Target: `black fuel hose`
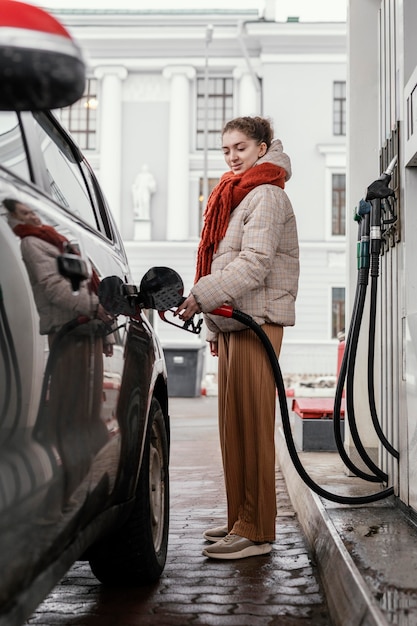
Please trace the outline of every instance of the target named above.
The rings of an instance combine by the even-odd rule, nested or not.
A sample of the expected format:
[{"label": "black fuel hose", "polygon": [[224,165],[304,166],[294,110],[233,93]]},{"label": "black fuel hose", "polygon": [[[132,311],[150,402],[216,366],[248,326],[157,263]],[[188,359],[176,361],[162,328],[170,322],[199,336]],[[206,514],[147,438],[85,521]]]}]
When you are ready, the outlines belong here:
[{"label": "black fuel hose", "polygon": [[360,478],[372,482],[380,482],[381,479],[374,474],[370,475],[366,473],[361,469],[355,465],[348,455],[345,449],[341,433],[341,405],[348,366],[350,360],[353,330],[360,305],[360,300],[363,296],[362,291],[359,285],[357,285],[353,310],[354,312],[346,340],[345,350],[343,355],[336,387],[333,414],[333,420],[334,436],[337,449],[342,460],[349,469]]},{"label": "black fuel hose", "polygon": [[351,345],[348,354],[348,360],[346,380],[346,403],[350,433],[360,457],[371,471],[382,480],[387,481],[388,475],[379,468],[369,457],[361,441],[357,427],[355,415],[354,398],[354,377],[357,352],[360,331],[366,294],[366,285],[360,284],[360,293],[358,303],[358,312],[354,319],[354,325]]},{"label": "black fuel hose", "polygon": [[375,321],[376,311],[377,289],[377,281],[376,277],[371,277],[371,284],[370,311],[369,339],[368,342],[368,392],[370,412],[373,424],[378,437],[384,447],[394,458],[399,459],[399,453],[386,438],[381,428],[377,413],[376,407],[374,385],[374,365],[375,343]]},{"label": "black fuel hose", "polygon": [[326,499],[340,504],[357,505],[362,505],[378,501],[390,496],[394,493],[393,486],[375,493],[364,496],[344,496],[332,493],[324,489],[314,481],[304,468],[299,458],[292,434],[288,409],[284,382],[276,353],[268,337],[261,327],[255,321],[252,317],[240,311],[227,306],[223,306],[210,312],[211,314],[218,315],[225,317],[230,317],[242,323],[254,331],[262,343],[266,351],[273,373],[279,400],[284,435],[289,453],[295,468],[306,485],[313,491],[320,496]]},{"label": "black fuel hose", "polygon": [[[369,265],[369,217],[370,205],[365,203],[361,207],[359,212],[358,245],[358,277],[355,294],[353,312],[337,383],[334,403],[333,416],[334,436],[337,449],[342,460],[349,469],[360,478],[373,482],[387,481],[388,475],[375,465],[366,452],[361,441],[356,424],[353,393],[354,371],[360,330],[362,321],[368,283]],[[367,467],[374,472],[371,476],[355,465],[346,452],[341,433],[341,405],[345,381],[347,394],[346,402],[347,408],[347,419],[352,437],[359,455]]]},{"label": "black fuel hose", "polygon": [[[387,480],[389,476],[374,464],[366,452],[361,441],[356,425],[353,389],[357,348],[370,272],[371,276],[371,301],[369,327],[368,367],[367,379],[368,385],[368,398],[372,421],[377,435],[383,446],[398,459],[399,455],[385,437],[378,420],[376,411],[373,381],[374,371],[374,347],[376,308],[376,278],[378,274],[379,254],[380,249],[377,238],[375,223],[379,218],[370,210],[372,205],[368,202],[364,202],[359,211],[358,248],[358,279],[352,318],[336,391],[334,407],[334,433],[337,448],[342,459],[349,468],[360,477],[370,481]],[[355,466],[345,452],[340,432],[340,407],[345,378],[346,380],[346,400],[350,432],[359,455],[370,470],[374,472],[375,476],[368,476]],[[380,203],[380,199],[375,202]]]},{"label": "black fuel hose", "polygon": [[[371,285],[368,338],[368,391],[369,405],[372,421],[376,432],[383,447],[393,456],[399,460],[399,453],[386,438],[382,430],[378,417],[376,408],[374,384],[374,367],[375,345],[375,326],[377,302],[377,285],[379,274],[379,260],[381,248],[381,198],[373,198],[371,202],[372,206],[370,229],[370,269]],[[385,195],[391,194],[385,187]]]},{"label": "black fuel hose", "polygon": [[369,253],[370,249],[370,218],[371,204],[363,201],[360,205],[358,215],[359,220],[357,256],[358,268],[357,291],[358,296],[356,304],[353,311],[353,316],[350,327],[351,331],[351,341],[348,346],[347,355],[346,390],[346,400],[347,414],[351,436],[360,457],[367,467],[379,478],[384,481],[388,480],[388,475],[379,468],[368,455],[364,447],[360,438],[356,423],[354,400],[354,381],[357,350],[369,278],[370,257]]}]

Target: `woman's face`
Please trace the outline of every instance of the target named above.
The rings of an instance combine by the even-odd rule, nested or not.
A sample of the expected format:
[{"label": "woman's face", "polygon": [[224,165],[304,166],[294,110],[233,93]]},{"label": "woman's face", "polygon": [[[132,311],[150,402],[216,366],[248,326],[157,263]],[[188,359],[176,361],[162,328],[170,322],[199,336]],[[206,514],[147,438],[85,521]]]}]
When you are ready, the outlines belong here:
[{"label": "woman's face", "polygon": [[222,139],[222,147],[225,160],[231,171],[235,174],[242,174],[253,166],[261,156],[265,154],[267,150],[267,146],[265,142],[257,144],[255,140],[249,137],[241,131],[237,130],[232,130],[224,133]]},{"label": "woman's face", "polygon": [[42,222],[36,213],[26,205],[21,203],[17,203],[15,209],[14,214],[17,220],[26,224],[37,226],[41,226]]}]

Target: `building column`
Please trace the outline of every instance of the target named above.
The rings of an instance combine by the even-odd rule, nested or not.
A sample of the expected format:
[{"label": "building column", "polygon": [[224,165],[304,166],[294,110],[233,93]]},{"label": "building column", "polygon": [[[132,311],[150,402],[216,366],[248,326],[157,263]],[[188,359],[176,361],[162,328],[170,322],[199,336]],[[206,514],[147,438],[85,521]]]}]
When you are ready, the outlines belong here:
[{"label": "building column", "polygon": [[241,68],[235,68],[233,72],[233,76],[237,86],[238,102],[236,116],[248,116],[259,115],[261,114],[259,106],[259,96],[254,84],[254,78],[248,70]]},{"label": "building column", "polygon": [[103,66],[95,69],[95,76],[100,82],[100,97],[99,101],[100,113],[100,130],[99,134],[100,146],[100,181],[116,223],[119,228],[121,227],[121,171],[122,149],[122,82],[127,76],[127,69],[122,66]]},{"label": "building column", "polygon": [[[195,69],[190,66],[174,66],[165,68],[163,76],[171,81],[171,89],[168,150],[168,187],[167,226],[166,237],[168,241],[176,241],[187,240],[189,236],[189,213],[190,209],[189,184],[190,120],[190,81],[195,78]],[[195,204],[197,208],[197,197]]]}]

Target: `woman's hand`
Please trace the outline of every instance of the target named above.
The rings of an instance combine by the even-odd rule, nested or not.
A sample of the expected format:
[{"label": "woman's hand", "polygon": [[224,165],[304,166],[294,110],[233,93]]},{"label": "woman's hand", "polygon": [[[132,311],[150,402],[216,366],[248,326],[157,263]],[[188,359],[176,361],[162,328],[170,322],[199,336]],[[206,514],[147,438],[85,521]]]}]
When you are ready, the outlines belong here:
[{"label": "woman's hand", "polygon": [[96,314],[96,318],[99,319],[106,324],[113,322],[115,316],[111,314],[106,311],[103,306],[99,303],[97,309]]},{"label": "woman's hand", "polygon": [[179,316],[180,320],[188,321],[194,314],[202,312],[194,296],[191,293],[184,301],[184,302],[180,304],[174,313],[175,316]]}]

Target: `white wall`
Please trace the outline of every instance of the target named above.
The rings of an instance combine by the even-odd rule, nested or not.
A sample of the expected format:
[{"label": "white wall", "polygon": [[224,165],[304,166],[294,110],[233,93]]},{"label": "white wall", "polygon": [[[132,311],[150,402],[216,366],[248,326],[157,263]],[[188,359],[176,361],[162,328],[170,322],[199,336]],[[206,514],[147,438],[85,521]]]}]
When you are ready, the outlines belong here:
[{"label": "white wall", "polygon": [[[117,65],[127,70],[122,85],[122,152],[119,213],[122,233],[137,279],[152,265],[169,264],[183,274],[185,283],[192,280],[199,232],[198,199],[198,181],[203,173],[203,153],[195,150],[195,75],[203,75],[205,63],[205,35],[208,22],[213,24],[213,39],[209,47],[209,73],[233,76],[236,90],[235,114],[247,114],[248,98],[253,109],[256,91],[250,77],[255,72],[262,82],[263,110],[257,112],[272,118],[276,131],[292,161],[293,175],[286,188],[296,213],[300,240],[301,270],[296,326],[286,330],[281,362],[290,374],[335,374],[338,341],[331,338],[331,287],[345,286],[345,239],[331,237],[330,220],[330,191],[331,171],[345,171],[345,137],[333,136],[333,82],[346,78],[346,27],[344,23],[289,23],[258,20],[257,12],[240,10],[235,14],[218,11],[212,15],[196,10],[178,13],[175,9],[167,13],[135,11],[91,15],[78,9],[61,17],[88,52],[87,58],[92,71],[95,67]],[[152,223],[150,241],[133,241],[133,225],[131,187],[134,177],[145,162],[157,181],[157,190],[151,200]],[[172,93],[172,68],[186,68],[188,84],[184,83],[183,96],[188,92],[187,113],[172,133],[170,106],[179,93]],[[209,151],[208,177],[220,177],[226,168],[221,153]],[[178,188],[176,194],[172,166],[180,165],[189,189]],[[167,232],[176,221],[184,234],[182,242],[167,242]],[[105,133],[112,120],[102,118],[99,134]],[[175,135],[179,150],[173,150],[168,140]],[[92,153],[91,160],[94,166],[100,163],[100,154]],[[183,206],[183,198],[187,198],[188,206]],[[161,330],[163,338],[168,330]]]}]

